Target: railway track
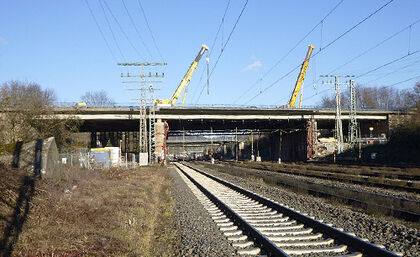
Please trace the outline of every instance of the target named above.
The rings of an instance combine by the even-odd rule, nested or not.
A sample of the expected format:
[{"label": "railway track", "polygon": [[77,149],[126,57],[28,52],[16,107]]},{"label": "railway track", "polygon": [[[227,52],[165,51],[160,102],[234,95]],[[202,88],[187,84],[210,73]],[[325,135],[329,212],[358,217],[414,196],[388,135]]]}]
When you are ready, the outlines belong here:
[{"label": "railway track", "polygon": [[304,214],[299,213],[285,206],[246,190],[185,164],[175,163],[178,172],[202,204],[222,232],[237,250],[238,254],[243,255],[290,256],[329,256],[352,257],[400,256],[340,230]]},{"label": "railway track", "polygon": [[[297,176],[297,178],[302,178],[302,180],[291,178],[286,175],[275,171],[254,169],[250,170],[244,167],[237,167],[233,165],[226,165],[222,163],[215,164],[199,163],[207,168],[219,170],[237,176],[247,176],[261,178],[267,183],[272,185],[285,187],[298,192],[304,192],[319,197],[330,199],[336,199],[352,206],[363,208],[366,210],[370,208],[382,214],[391,216],[408,221],[417,222],[420,220],[419,208],[420,206],[418,201],[391,195],[382,194],[377,192],[364,191],[352,188],[341,187],[336,185],[324,184],[306,180],[304,176]],[[273,174],[266,174],[270,172]]]},{"label": "railway track", "polygon": [[322,179],[333,180],[343,182],[348,182],[356,184],[372,186],[409,192],[420,193],[420,183],[419,185],[420,176],[412,174],[394,174],[391,172],[363,172],[340,168],[334,169],[334,171],[328,170],[324,167],[316,167],[307,169],[305,166],[289,166],[286,168],[281,168],[276,164],[270,163],[266,164],[256,163],[248,164],[240,162],[238,163],[230,161],[223,161],[219,163],[225,163],[229,165],[240,167],[250,168],[268,171],[288,174],[306,177],[310,177]]}]

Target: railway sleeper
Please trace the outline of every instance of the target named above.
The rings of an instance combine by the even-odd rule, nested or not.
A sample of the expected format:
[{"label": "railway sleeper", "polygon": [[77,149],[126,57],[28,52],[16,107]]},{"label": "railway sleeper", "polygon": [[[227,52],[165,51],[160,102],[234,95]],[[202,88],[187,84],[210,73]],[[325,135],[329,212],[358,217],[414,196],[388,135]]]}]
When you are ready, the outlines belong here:
[{"label": "railway sleeper", "polygon": [[289,220],[289,217],[286,217],[282,218],[275,218],[271,219],[267,218],[263,219],[256,219],[254,218],[246,220],[251,224],[266,223],[280,222],[278,223],[283,222]]},{"label": "railway sleeper", "polygon": [[223,231],[223,232],[226,237],[233,236],[241,235],[243,234],[242,230],[232,230],[228,231]]},{"label": "railway sleeper", "polygon": [[261,232],[278,231],[297,229],[301,229],[305,226],[302,224],[297,224],[299,225],[284,226],[280,226],[276,225],[271,227],[262,227],[254,226],[255,228]]},{"label": "railway sleeper", "polygon": [[278,225],[283,225],[283,226],[296,224],[297,223],[296,220],[288,220],[290,221],[279,222],[274,224],[270,223],[261,223],[253,226],[256,228],[267,227],[271,227],[277,224]]},{"label": "railway sleeper", "polygon": [[347,255],[333,256],[336,257],[363,257],[363,254],[358,252],[357,253],[345,254]]},{"label": "railway sleeper", "polygon": [[279,213],[275,212],[277,213],[264,213],[264,215],[263,215],[256,213],[248,214],[238,213],[242,218],[246,219],[250,218],[261,219],[269,217],[270,218],[283,218],[283,214]]},{"label": "railway sleeper", "polygon": [[313,229],[311,228],[307,228],[305,229],[295,230],[285,231],[281,231],[265,232],[264,235],[267,236],[275,236],[292,235],[299,235],[308,234],[312,233]]},{"label": "railway sleeper", "polygon": [[266,215],[273,215],[277,214],[282,215],[278,213],[279,212],[267,208],[267,209],[259,211],[249,210],[243,210],[233,209],[235,212],[242,216],[244,215],[247,216],[259,216],[263,214]]},{"label": "railway sleeper", "polygon": [[277,243],[275,244],[279,247],[298,247],[317,246],[326,246],[334,244],[334,239],[324,239],[326,240],[310,241],[297,241],[289,242]]},{"label": "railway sleeper", "polygon": [[300,255],[304,254],[323,253],[341,253],[347,250],[347,246],[345,245],[338,245],[338,246],[322,248],[298,249],[282,248],[283,251],[290,255]]},{"label": "railway sleeper", "polygon": [[319,233],[315,234],[302,235],[286,236],[268,236],[268,239],[275,243],[278,242],[294,241],[305,240],[315,240],[321,238],[322,238],[323,234]]},{"label": "railway sleeper", "polygon": [[253,248],[249,248],[241,249],[237,250],[238,254],[241,255],[256,255],[260,254],[261,250],[260,248],[254,247]]}]

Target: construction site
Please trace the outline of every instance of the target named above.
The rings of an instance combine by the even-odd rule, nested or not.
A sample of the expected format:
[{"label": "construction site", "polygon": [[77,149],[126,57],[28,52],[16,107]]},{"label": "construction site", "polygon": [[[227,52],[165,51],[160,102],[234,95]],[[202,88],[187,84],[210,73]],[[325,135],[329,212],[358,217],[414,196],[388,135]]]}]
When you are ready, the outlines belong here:
[{"label": "construction site", "polygon": [[0,211],[0,257],[107,256],[186,256],[375,257],[420,256],[420,36],[419,2],[395,0],[362,1],[336,0],[308,2],[294,1],[161,1],[127,0],[37,1],[21,0],[0,3],[0,23],[9,25],[0,28]]}]

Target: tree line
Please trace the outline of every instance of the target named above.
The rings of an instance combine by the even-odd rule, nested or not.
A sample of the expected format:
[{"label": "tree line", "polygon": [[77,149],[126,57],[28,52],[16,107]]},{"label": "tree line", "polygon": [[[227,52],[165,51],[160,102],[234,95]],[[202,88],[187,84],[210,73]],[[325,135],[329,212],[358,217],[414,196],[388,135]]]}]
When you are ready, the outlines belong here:
[{"label": "tree line", "polygon": [[[71,134],[77,131],[82,122],[72,115],[67,118],[57,117],[54,111],[54,103],[57,99],[54,91],[50,89],[42,89],[40,85],[34,82],[15,81],[7,81],[1,85],[0,96],[0,145],[5,145],[21,141],[26,142],[40,138],[55,137],[58,148],[63,148],[67,146],[71,143]],[[106,91],[94,91],[88,92],[81,96],[81,101],[85,102],[88,106],[94,106],[115,105],[114,101],[107,96]],[[75,107],[73,115],[78,111]]]},{"label": "tree line", "polygon": [[[387,109],[408,110],[420,106],[420,82],[417,82],[413,88],[402,90],[390,87],[366,87],[359,85],[355,86],[356,105],[358,109]],[[320,107],[331,108],[335,107],[336,103],[335,95],[323,96],[320,103]],[[350,90],[346,90],[341,93],[341,102],[342,108],[348,108],[350,105]]]}]

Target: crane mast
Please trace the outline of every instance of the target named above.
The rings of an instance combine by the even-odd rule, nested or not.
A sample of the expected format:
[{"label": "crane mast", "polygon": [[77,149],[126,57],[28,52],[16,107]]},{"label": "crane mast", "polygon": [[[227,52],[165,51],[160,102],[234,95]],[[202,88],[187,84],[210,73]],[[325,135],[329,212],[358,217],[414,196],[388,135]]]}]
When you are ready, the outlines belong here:
[{"label": "crane mast", "polygon": [[[187,72],[181,81],[178,87],[174,93],[169,101],[169,104],[174,105],[180,96],[182,92],[186,87],[189,83],[193,74],[195,71],[202,56],[204,55],[205,51],[210,50],[207,46],[203,44],[198,54],[195,59],[192,63],[187,71]],[[183,105],[186,97],[186,92],[184,92],[184,95],[182,103]]]},{"label": "crane mast", "polygon": [[[315,47],[311,45],[308,46],[308,51],[305,58],[304,63],[303,61],[302,66],[298,77],[292,94],[288,104],[291,107],[295,107],[295,103],[299,94],[299,91],[305,78],[306,71],[309,63],[309,60],[313,50]],[[300,99],[299,107],[301,107],[302,97],[302,95]]]}]

